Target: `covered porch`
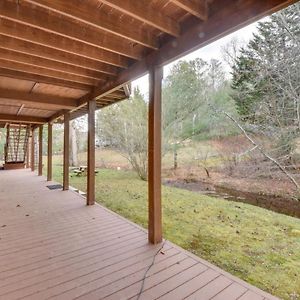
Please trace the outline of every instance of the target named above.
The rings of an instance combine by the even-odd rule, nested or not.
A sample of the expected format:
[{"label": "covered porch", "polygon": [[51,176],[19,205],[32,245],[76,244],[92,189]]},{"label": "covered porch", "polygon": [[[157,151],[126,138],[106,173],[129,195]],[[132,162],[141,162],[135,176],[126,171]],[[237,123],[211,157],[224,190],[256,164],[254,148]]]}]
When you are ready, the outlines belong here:
[{"label": "covered porch", "polygon": [[[161,105],[163,66],[232,32],[252,22],[292,4],[295,0],[248,1],[178,0],[123,0],[54,1],[46,0],[2,0],[0,6],[0,127],[7,128],[8,135],[5,152],[6,168],[24,167],[28,169],[0,171],[0,299],[104,299],[155,299],[159,298],[178,299],[274,299],[274,297],[238,279],[163,239],[161,196]],[[130,97],[130,82],[149,73],[148,158],[148,231],[143,229],[95,203],[95,111]],[[70,120],[88,114],[87,198],[82,197],[69,189],[69,152]],[[46,186],[52,184],[53,125],[57,122],[64,124],[63,171],[63,189],[50,191]],[[47,145],[47,178],[43,178],[43,128],[46,124],[48,132]],[[36,148],[36,131],[38,131],[38,152]],[[26,134],[21,136],[21,128],[25,128]]]},{"label": "covered porch", "polygon": [[27,170],[0,171],[0,299],[92,299],[137,299],[140,293],[140,299],[233,299],[248,300],[277,299],[184,250],[168,241],[157,245],[149,244],[146,230],[99,205],[89,207],[85,206],[85,198],[72,191],[50,190],[46,186],[53,183]]}]

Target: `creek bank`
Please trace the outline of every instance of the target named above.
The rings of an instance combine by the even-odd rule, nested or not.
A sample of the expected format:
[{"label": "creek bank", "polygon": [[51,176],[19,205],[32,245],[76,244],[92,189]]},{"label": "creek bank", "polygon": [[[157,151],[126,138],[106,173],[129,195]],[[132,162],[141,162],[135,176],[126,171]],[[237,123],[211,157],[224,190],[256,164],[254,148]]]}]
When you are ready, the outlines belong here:
[{"label": "creek bank", "polygon": [[294,217],[300,218],[300,201],[294,200],[290,198],[286,198],[281,196],[259,192],[242,191],[234,188],[230,186],[226,186],[205,181],[194,180],[190,181],[182,179],[167,179],[163,181],[163,185],[185,189],[191,191],[196,192],[207,195],[217,198],[221,198],[230,201],[241,202],[246,203],[257,206],[276,212],[288,215]]}]

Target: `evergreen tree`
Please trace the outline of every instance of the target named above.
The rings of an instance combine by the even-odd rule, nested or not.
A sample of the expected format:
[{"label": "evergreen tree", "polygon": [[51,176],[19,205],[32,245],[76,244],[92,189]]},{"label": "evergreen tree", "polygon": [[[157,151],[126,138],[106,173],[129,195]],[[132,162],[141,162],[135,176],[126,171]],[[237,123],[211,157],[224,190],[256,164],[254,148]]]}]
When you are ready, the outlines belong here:
[{"label": "evergreen tree", "polygon": [[300,85],[299,87],[300,78],[300,4],[298,3],[282,11],[271,16],[270,20],[258,23],[258,33],[254,35],[252,39],[247,46],[242,49],[240,54],[233,67],[233,97],[236,103],[238,111],[243,118],[251,123],[263,125],[277,130],[281,130],[290,127],[296,127],[299,131],[300,125]]}]

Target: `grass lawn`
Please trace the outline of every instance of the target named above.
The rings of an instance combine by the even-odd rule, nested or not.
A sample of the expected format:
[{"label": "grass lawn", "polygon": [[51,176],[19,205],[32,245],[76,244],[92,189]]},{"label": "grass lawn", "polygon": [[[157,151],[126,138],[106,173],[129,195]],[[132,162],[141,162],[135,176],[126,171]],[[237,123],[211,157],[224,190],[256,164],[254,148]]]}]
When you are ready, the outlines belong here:
[{"label": "grass lawn", "polygon": [[[199,256],[217,265],[223,269],[262,289],[284,299],[300,299],[300,220],[246,204],[222,200],[175,188],[163,187],[163,211],[164,237]],[[110,209],[144,227],[147,227],[147,183],[139,180],[133,172],[102,169],[96,177],[97,190],[96,191],[97,201]],[[84,191],[86,187],[86,177],[71,177],[70,184]],[[54,179],[61,182],[62,172],[61,167],[55,166],[54,171]]]}]

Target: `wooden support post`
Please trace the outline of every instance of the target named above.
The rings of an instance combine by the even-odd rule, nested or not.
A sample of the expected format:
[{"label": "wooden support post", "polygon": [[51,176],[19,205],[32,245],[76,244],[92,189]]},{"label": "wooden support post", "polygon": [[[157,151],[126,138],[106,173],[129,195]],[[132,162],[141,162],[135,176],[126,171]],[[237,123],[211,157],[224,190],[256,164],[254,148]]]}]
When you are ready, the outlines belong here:
[{"label": "wooden support post", "polygon": [[48,140],[47,163],[47,181],[51,181],[52,179],[52,123],[49,122],[48,125]]},{"label": "wooden support post", "polygon": [[30,151],[30,144],[31,142],[29,137],[27,141],[26,154],[26,168],[30,168],[30,157],[29,159]]},{"label": "wooden support post", "polygon": [[43,166],[43,125],[40,125],[39,128],[39,148],[38,165],[38,176],[42,176]]},{"label": "wooden support post", "polygon": [[33,127],[32,129],[31,145],[31,171],[35,171],[35,131]]},{"label": "wooden support post", "polygon": [[68,112],[67,111],[64,115],[64,141],[63,160],[63,190],[69,190],[69,153],[70,133],[70,113]]},{"label": "wooden support post", "polygon": [[87,187],[87,205],[93,205],[95,202],[95,116],[96,104],[96,100],[92,100],[88,102],[88,154]]},{"label": "wooden support post", "polygon": [[148,214],[149,218],[148,223],[148,236],[149,242],[154,244],[162,242],[162,219],[161,196],[161,88],[163,75],[163,71],[162,67],[155,67],[149,71],[149,106],[148,129],[148,195],[149,199],[148,208]]}]

